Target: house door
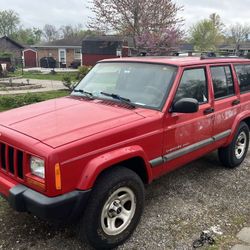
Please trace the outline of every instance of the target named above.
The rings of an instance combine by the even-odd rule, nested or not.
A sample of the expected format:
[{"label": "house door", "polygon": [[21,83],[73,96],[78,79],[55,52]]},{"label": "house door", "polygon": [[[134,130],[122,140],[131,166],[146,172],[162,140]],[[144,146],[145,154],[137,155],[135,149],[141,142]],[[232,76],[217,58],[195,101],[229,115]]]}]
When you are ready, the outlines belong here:
[{"label": "house door", "polygon": [[37,67],[37,52],[33,50],[29,49],[27,51],[26,49],[23,53],[24,59],[24,66],[27,67],[31,67],[29,68],[36,67]]},{"label": "house door", "polygon": [[60,68],[65,68],[66,66],[66,49],[59,49],[59,62]]}]

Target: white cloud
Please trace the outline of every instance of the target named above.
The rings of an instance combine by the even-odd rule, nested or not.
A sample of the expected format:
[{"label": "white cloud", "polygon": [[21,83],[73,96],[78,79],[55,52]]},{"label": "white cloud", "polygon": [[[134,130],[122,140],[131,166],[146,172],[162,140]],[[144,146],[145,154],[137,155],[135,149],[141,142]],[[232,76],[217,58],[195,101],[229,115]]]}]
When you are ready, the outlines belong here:
[{"label": "white cloud", "polygon": [[70,24],[74,25],[80,23],[86,26],[88,17],[92,12],[87,8],[87,1],[73,0],[62,0],[58,1],[48,0],[39,1],[29,0],[22,1],[18,0],[0,0],[1,10],[6,9],[12,9],[16,11],[20,16],[22,24],[26,27],[31,27],[33,26],[42,28],[46,23],[53,24],[58,27],[62,25]]},{"label": "white cloud", "polygon": [[246,23],[250,23],[250,17],[248,13],[248,7],[250,4],[250,0],[242,0],[238,1],[232,0],[174,0],[179,5],[184,5],[184,11],[179,14],[185,18],[185,27],[187,28],[194,24],[198,21],[204,18],[207,18],[210,14],[215,13],[219,14],[223,22],[228,26],[237,22],[244,24]]},{"label": "white cloud", "polygon": [[[62,0],[58,1],[52,0],[44,0],[40,1],[30,0],[26,0],[22,1],[18,0],[0,0],[1,10],[6,9],[12,9],[19,13],[22,22],[25,27],[31,27],[33,26],[42,28],[47,23],[53,24],[58,27],[62,25],[71,24],[75,25],[80,23],[86,26],[88,20],[88,16],[91,16],[91,12],[87,7],[89,4],[89,0]],[[243,23],[250,23],[250,16],[248,13],[248,6],[250,6],[250,0],[242,0],[238,1],[232,0],[173,0],[179,5],[184,5],[184,11],[180,15],[185,18],[185,27],[187,28],[196,22],[204,18],[206,18],[212,13],[217,12],[221,17],[223,22],[228,25],[238,22]]]}]

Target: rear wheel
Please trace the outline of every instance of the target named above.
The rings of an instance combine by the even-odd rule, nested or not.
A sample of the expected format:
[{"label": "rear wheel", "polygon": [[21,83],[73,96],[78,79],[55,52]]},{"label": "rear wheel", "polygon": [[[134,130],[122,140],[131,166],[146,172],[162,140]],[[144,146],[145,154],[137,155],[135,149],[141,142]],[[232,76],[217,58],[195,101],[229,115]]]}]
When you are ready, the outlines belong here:
[{"label": "rear wheel", "polygon": [[246,156],[248,150],[249,142],[249,129],[248,125],[244,122],[241,122],[239,127],[230,145],[224,148],[220,148],[218,152],[219,158],[223,165],[229,168],[233,168],[238,166],[242,163]]},{"label": "rear wheel", "polygon": [[121,244],[127,240],[137,226],[143,211],[144,203],[144,187],[142,182],[138,175],[131,170],[121,167],[117,167],[103,174],[98,180],[92,192],[89,202],[82,220],[80,224],[80,238],[84,235],[88,242],[96,249],[111,249]]}]

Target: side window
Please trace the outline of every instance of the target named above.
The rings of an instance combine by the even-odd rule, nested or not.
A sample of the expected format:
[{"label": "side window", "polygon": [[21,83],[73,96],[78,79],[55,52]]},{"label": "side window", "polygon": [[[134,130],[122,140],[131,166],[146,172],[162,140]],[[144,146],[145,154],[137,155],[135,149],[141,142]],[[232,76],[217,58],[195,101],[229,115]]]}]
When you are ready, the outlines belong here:
[{"label": "side window", "polygon": [[240,86],[240,91],[241,93],[245,92],[250,91],[250,65],[245,65],[245,64],[243,65],[236,65],[235,68],[237,75]]},{"label": "side window", "polygon": [[214,66],[216,67],[211,67],[211,71],[213,83],[214,93],[215,99],[217,99],[233,95],[235,92],[234,88],[234,84],[232,74],[230,67],[231,66]]},{"label": "side window", "polygon": [[174,102],[175,102],[183,98],[193,98],[197,100],[200,104],[202,103],[206,103],[208,100],[208,92],[206,76],[205,69],[203,68],[199,68],[195,69],[189,69],[184,71],[180,84],[175,97]]}]

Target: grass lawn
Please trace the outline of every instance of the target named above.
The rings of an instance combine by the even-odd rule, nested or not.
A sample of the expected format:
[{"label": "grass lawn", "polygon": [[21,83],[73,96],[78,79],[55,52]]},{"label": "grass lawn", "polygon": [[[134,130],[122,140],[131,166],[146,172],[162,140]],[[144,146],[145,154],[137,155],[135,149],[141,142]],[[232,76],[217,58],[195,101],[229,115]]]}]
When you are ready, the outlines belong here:
[{"label": "grass lawn", "polygon": [[19,70],[14,73],[10,73],[9,72],[8,77],[20,77],[32,79],[47,80],[57,80],[61,81],[63,77],[64,76],[66,75],[71,77],[72,79],[76,79],[77,75],[77,72],[68,72],[58,73],[54,74],[48,73],[45,74],[38,71],[30,72],[23,72],[23,74],[22,76],[22,72]]},{"label": "grass lawn", "polygon": [[52,91],[37,93],[30,93],[14,95],[8,95],[0,96],[0,112],[6,110],[15,108],[34,103],[44,101],[49,99],[53,99],[59,97],[61,97],[69,95],[70,92],[66,90],[60,90],[58,91]]}]

